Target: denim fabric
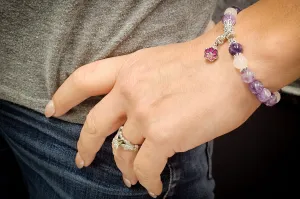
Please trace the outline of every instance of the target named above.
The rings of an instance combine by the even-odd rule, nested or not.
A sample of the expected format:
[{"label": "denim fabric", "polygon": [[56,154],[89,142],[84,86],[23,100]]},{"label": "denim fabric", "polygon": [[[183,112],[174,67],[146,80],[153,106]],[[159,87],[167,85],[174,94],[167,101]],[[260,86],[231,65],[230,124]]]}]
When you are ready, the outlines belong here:
[{"label": "denim fabric", "polygon": [[[108,138],[99,152],[91,166],[81,169],[77,169],[74,162],[76,151],[76,143],[78,139],[82,125],[65,122],[54,118],[47,119],[41,114],[8,102],[0,100],[0,133],[13,151],[21,168],[24,178],[29,190],[30,198],[35,199],[147,199],[151,198],[143,187],[138,184],[129,189],[123,183],[121,174],[115,164],[111,149],[111,142],[113,135]],[[184,153],[179,153],[169,159],[168,163],[162,174],[163,188],[163,193],[157,198],[194,199],[209,199],[213,198],[214,181],[211,175],[211,166],[212,142],[210,142]]]}]

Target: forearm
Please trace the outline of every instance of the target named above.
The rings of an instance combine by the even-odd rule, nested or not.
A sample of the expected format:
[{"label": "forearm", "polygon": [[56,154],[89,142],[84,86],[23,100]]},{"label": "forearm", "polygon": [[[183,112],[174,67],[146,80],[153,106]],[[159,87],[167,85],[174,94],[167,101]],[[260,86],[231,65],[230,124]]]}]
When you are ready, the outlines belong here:
[{"label": "forearm", "polygon": [[[257,79],[261,80],[266,88],[268,88],[273,91],[277,90],[290,83],[300,77],[300,58],[299,54],[300,48],[300,0],[294,0],[289,1],[279,0],[265,0],[259,2],[238,14],[237,21],[235,28],[236,37],[237,41],[243,45],[245,58],[246,56],[248,60],[249,68],[255,72]],[[216,27],[209,32],[195,40],[195,42],[199,42],[201,48],[211,46],[217,36],[223,33],[223,24],[219,23]],[[228,44],[220,46],[219,53],[220,58],[216,61],[222,62],[226,65],[232,65],[232,58],[228,51]]]}]

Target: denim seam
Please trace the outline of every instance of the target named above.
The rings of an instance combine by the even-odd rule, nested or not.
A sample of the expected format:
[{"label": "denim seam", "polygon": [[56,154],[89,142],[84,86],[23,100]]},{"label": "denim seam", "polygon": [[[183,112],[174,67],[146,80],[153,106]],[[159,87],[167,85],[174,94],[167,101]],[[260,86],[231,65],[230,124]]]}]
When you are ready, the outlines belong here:
[{"label": "denim seam", "polygon": [[166,198],[168,195],[171,189],[171,187],[173,179],[173,170],[170,164],[168,162],[167,166],[168,165],[170,172],[170,179],[168,188],[166,193],[163,198],[163,199],[167,199]]}]

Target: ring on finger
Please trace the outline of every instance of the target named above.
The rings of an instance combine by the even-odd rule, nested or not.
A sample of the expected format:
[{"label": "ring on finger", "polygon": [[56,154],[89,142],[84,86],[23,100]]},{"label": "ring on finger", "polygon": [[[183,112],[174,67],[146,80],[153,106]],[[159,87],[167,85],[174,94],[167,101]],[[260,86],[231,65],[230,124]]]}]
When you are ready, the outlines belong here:
[{"label": "ring on finger", "polygon": [[112,145],[116,150],[120,147],[121,147],[125,150],[130,151],[138,151],[140,147],[139,145],[133,144],[131,142],[124,138],[123,133],[123,126],[121,126],[118,131],[116,135],[113,139],[112,141]]}]

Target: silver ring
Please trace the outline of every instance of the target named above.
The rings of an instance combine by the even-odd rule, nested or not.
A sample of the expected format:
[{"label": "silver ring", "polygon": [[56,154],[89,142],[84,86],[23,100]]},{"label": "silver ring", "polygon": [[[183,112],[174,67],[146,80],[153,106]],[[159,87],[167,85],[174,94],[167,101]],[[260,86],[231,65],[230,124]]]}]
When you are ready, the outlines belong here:
[{"label": "silver ring", "polygon": [[139,145],[135,145],[133,144],[129,141],[124,138],[123,133],[123,126],[121,126],[118,131],[116,135],[113,139],[112,141],[112,145],[115,149],[119,149],[117,148],[121,147],[125,150],[132,151],[138,151],[139,147]]}]

